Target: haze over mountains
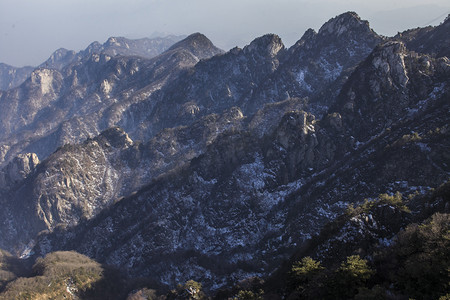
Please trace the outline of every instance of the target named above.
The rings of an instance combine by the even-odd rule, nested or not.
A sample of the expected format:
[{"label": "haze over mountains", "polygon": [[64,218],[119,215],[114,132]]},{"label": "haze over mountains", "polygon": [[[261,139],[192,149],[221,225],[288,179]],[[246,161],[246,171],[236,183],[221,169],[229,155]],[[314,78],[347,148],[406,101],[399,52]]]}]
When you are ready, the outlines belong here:
[{"label": "haze over mountains", "polygon": [[[66,66],[74,62],[82,60],[86,56],[91,53],[104,53],[113,56],[121,55],[126,56],[138,56],[146,58],[152,58],[160,54],[169,48],[174,43],[185,37],[181,36],[167,36],[163,38],[145,38],[134,40],[121,37],[111,37],[103,44],[96,42],[91,43],[86,49],[77,53],[75,51],[62,48],[57,50],[45,61],[38,67],[61,70]],[[35,68],[30,66],[18,68],[1,63],[0,66],[0,90],[7,90],[18,86],[24,82]]]},{"label": "haze over mountains", "polygon": [[[331,264],[354,253],[370,259],[372,250],[387,248],[386,240],[394,241],[400,229],[412,222],[422,222],[435,213],[448,213],[450,68],[450,18],[438,26],[413,29],[391,37],[380,36],[354,12],[347,12],[329,20],[316,32],[310,29],[289,49],[276,34],[268,34],[257,38],[243,48],[234,48],[227,52],[218,48],[203,34],[195,33],[183,39],[179,37],[133,40],[112,37],[104,44],[94,43],[79,53],[63,49],[57,50],[47,61],[32,71],[4,66],[0,98],[0,247],[33,263],[37,257],[57,251],[76,251],[103,264],[114,266],[129,278],[147,277],[152,281],[152,288],[171,288],[190,279],[199,280],[208,291],[231,286],[241,280],[255,276],[267,278],[299,251]],[[370,216],[354,213],[347,223],[339,221],[347,208],[382,194],[401,193],[410,213],[381,201]],[[13,296],[21,272],[7,269],[12,274],[0,289]],[[313,247],[316,238],[334,220],[343,227]],[[82,289],[79,285],[71,292],[80,297]],[[403,296],[405,291],[398,288],[389,292]],[[92,264],[80,256],[75,256],[86,264]],[[344,256],[336,258],[330,249]],[[357,245],[357,239],[368,241]]]}]

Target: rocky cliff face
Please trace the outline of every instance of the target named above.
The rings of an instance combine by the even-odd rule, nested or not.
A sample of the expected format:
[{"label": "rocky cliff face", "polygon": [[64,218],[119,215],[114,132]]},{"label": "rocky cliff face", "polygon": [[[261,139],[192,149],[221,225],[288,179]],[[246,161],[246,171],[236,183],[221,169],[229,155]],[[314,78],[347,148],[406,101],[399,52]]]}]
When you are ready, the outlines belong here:
[{"label": "rocky cliff face", "polygon": [[[408,51],[402,42],[388,42],[378,46],[374,51],[359,67],[352,75],[341,92],[336,108],[341,114],[348,128],[353,128],[351,134],[359,141],[366,141],[403,120],[412,119],[414,116],[432,106],[442,102],[448,92],[449,61],[447,57],[436,59]],[[370,119],[365,117],[370,115]]]},{"label": "rocky cliff face", "polygon": [[[447,180],[450,171],[448,114],[450,77],[448,59],[410,51],[402,41],[382,39],[354,13],[346,13],[329,21],[316,33],[310,30],[290,49],[286,49],[278,36],[270,34],[256,39],[248,46],[223,53],[201,34],[193,34],[154,59],[94,54],[60,71],[40,68],[22,87],[1,94],[3,137],[1,151],[3,160],[1,202],[6,209],[0,212],[0,246],[27,255],[39,255],[58,250],[76,250],[103,263],[115,265],[132,276],[146,276],[169,286],[194,278],[212,290],[253,275],[264,276],[271,273],[330,220],[341,214],[347,206],[382,193],[423,194]],[[368,215],[362,215],[345,225],[349,233],[374,225]],[[404,216],[388,207],[372,213],[391,218]],[[24,149],[37,154],[41,162],[32,154],[16,158]],[[375,239],[384,234],[373,229]]]}]

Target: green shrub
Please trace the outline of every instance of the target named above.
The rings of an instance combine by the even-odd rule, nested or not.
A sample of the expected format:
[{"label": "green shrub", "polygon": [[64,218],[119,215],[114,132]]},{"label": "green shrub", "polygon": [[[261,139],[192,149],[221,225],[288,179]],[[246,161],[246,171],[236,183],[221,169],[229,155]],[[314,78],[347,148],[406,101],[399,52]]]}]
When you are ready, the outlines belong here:
[{"label": "green shrub", "polygon": [[371,277],[375,272],[369,268],[366,260],[361,258],[359,255],[353,255],[348,257],[347,256],[347,260],[341,263],[340,267],[336,270],[334,274],[330,281],[330,287],[329,291],[332,298],[341,299],[350,299],[359,293],[359,289],[364,288],[366,284]]},{"label": "green shrub", "polygon": [[356,207],[350,204],[347,208],[346,213],[349,216],[354,216],[358,215],[362,213],[368,213],[375,208],[382,205],[389,205],[394,207],[405,212],[410,213],[410,210],[403,201],[403,197],[401,193],[397,191],[394,195],[385,194],[380,194],[375,200],[371,200],[365,199],[362,204],[356,206]]},{"label": "green shrub", "polygon": [[37,259],[33,267],[34,277],[24,278],[19,278],[8,284],[4,292],[0,297],[0,299],[70,299],[77,298],[72,295],[80,295],[90,290],[93,286],[103,278],[103,269],[101,265],[85,256],[72,251],[70,252],[56,252],[48,254],[45,258],[41,258]]},{"label": "green shrub", "polygon": [[262,300],[264,292],[261,290],[260,290],[257,292],[255,292],[247,290],[240,290],[237,295],[232,299],[237,300]]},{"label": "green shrub", "polygon": [[393,250],[389,255],[395,255],[399,265],[395,270],[391,270],[392,276],[397,288],[409,296],[419,299],[437,299],[447,293],[450,280],[449,270],[450,266],[450,214],[435,213],[428,222],[421,225],[413,224],[409,225],[406,229],[398,234],[398,241]]},{"label": "green shrub", "polygon": [[309,298],[313,295],[317,295],[321,292],[319,291],[323,286],[325,276],[324,272],[325,268],[321,265],[320,261],[317,261],[308,256],[298,261],[293,263],[290,273],[290,283],[291,289],[295,290],[298,297]]}]

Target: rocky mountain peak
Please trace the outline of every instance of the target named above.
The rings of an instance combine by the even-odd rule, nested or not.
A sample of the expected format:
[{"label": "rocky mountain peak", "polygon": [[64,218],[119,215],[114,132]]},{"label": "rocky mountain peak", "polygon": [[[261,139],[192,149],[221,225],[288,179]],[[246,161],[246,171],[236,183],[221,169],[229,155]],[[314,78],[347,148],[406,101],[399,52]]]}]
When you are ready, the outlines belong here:
[{"label": "rocky mountain peak", "polygon": [[[183,40],[183,43],[188,43],[204,47],[213,47],[214,45],[204,34],[197,32],[190,35]],[[173,46],[176,47],[176,44]]]},{"label": "rocky mountain peak", "polygon": [[[196,56],[200,58],[206,58],[218,54],[225,52],[218,48],[204,35],[200,33],[195,33],[190,35],[184,39],[176,43],[168,49],[168,51],[182,49],[186,49],[193,53]],[[212,53],[214,55],[209,55]]]},{"label": "rocky mountain peak", "polygon": [[249,45],[244,48],[244,53],[257,52],[264,55],[265,54],[269,56],[273,57],[277,56],[279,52],[285,48],[283,43],[281,39],[278,35],[272,34],[268,34],[255,39]]},{"label": "rocky mountain peak", "polygon": [[125,39],[121,37],[111,37],[109,38],[108,39],[105,44],[107,46],[122,46],[121,41],[122,41]]},{"label": "rocky mountain peak", "polygon": [[102,44],[97,41],[95,41],[90,44],[89,45],[84,51],[87,55],[88,54],[100,51],[102,47]]},{"label": "rocky mountain peak", "polygon": [[196,49],[205,48],[205,49],[210,48],[215,48],[214,44],[203,34],[198,32],[197,32],[190,35],[184,39],[173,45],[168,50],[172,50],[184,47],[191,47]]},{"label": "rocky mountain peak", "polygon": [[316,113],[323,113],[337,95],[344,81],[350,74],[355,66],[369,55],[372,51],[383,39],[369,28],[368,21],[362,21],[356,13],[348,12],[331,19],[322,26],[317,34],[312,28],[305,32],[301,39],[289,49],[288,66],[290,74],[285,75],[282,82],[277,82],[278,86],[289,86],[289,97],[315,97],[311,102]]},{"label": "rocky mountain peak", "polygon": [[313,29],[309,28],[303,35],[300,40],[297,41],[290,49],[290,51],[294,51],[296,49],[300,47],[307,47],[308,42],[312,41],[317,36],[317,32]]},{"label": "rocky mountain peak", "polygon": [[72,50],[68,50],[64,48],[61,48],[52,53],[52,55],[40,66],[43,67],[48,68],[52,68],[60,70],[69,63],[76,59],[75,58],[77,54],[76,52]]},{"label": "rocky mountain peak", "polygon": [[394,41],[390,41],[378,47],[374,50],[372,62],[373,65],[381,75],[390,75],[390,77],[394,79],[394,83],[401,86],[405,86],[409,79],[407,75],[405,66],[404,57],[407,51],[405,46],[402,42]]},{"label": "rocky mountain peak", "polygon": [[371,31],[368,21],[363,20],[354,12],[347,12],[335,17],[331,19],[322,26],[319,31],[319,35],[332,35],[338,37],[346,33],[351,32],[356,30],[359,31],[364,31],[366,32]]}]

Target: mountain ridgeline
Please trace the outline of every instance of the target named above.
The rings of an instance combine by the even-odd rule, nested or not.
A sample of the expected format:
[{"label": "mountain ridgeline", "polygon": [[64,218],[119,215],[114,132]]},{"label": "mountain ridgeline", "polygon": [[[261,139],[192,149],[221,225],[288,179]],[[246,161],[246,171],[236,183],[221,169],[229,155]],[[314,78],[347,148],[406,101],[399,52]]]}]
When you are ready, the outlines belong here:
[{"label": "mountain ridgeline", "polygon": [[[374,255],[380,251],[401,251],[395,245],[405,240],[402,230],[412,223],[440,224],[443,233],[449,210],[450,138],[449,117],[450,101],[449,17],[440,26],[412,29],[393,37],[380,36],[354,12],[347,12],[326,22],[317,32],[310,29],[289,49],[273,33],[256,38],[249,45],[224,52],[199,32],[185,38],[128,40],[124,38],[111,38],[104,44],[94,43],[79,53],[60,49],[18,86],[13,76],[0,93],[0,248],[6,250],[0,258],[9,262],[0,274],[0,297],[18,297],[26,281],[40,287],[40,279],[57,281],[55,289],[27,289],[29,297],[57,297],[70,290],[71,297],[101,298],[102,293],[119,281],[123,289],[108,295],[123,298],[133,290],[130,300],[145,295],[157,297],[151,287],[163,292],[185,282],[191,286],[167,293],[167,299],[188,297],[182,291],[196,291],[200,281],[205,291],[224,297],[262,296],[270,288],[273,297],[312,298],[314,294],[326,299],[347,299],[382,292],[393,297],[423,297],[402,276],[404,286],[390,286],[387,274],[362,283],[347,294],[335,288],[337,263],[357,254],[372,266],[385,261],[387,256]],[[291,274],[287,265],[308,255],[323,262],[329,271],[320,273],[326,288],[304,284],[298,276],[294,289],[275,280]],[[60,279],[54,277],[62,256],[71,261],[80,260],[83,267],[65,266]],[[379,264],[380,275],[395,271]],[[257,283],[246,287],[242,280],[250,278]],[[432,297],[445,295],[438,286]],[[231,289],[239,282],[241,291]],[[448,254],[441,259],[448,264]]]},{"label": "mountain ridgeline", "polygon": [[[184,38],[184,36],[166,36],[168,37],[148,38],[133,40],[122,37],[111,37],[103,44],[96,42],[91,43],[86,49],[78,52],[61,48],[57,50],[44,62],[37,67],[49,68],[61,70],[66,66],[74,62],[80,61],[87,55],[94,53],[104,53],[113,56],[137,56],[147,58],[152,58],[167,50],[172,44]],[[7,90],[21,85],[31,74],[35,67],[29,66],[19,68],[0,63],[0,90]]]}]

